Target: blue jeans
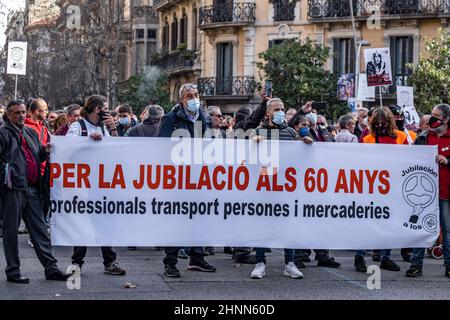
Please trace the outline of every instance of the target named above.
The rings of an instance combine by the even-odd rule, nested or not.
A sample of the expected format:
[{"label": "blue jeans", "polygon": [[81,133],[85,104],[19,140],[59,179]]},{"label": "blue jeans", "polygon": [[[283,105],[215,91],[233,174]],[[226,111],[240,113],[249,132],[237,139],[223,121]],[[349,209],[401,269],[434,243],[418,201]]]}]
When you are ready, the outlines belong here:
[{"label": "blue jeans", "polygon": [[[381,259],[389,259],[391,254],[391,249],[380,249]],[[355,253],[356,257],[357,256],[365,257],[366,251],[367,250],[356,250]]]},{"label": "blue jeans", "polygon": [[[443,245],[444,265],[450,269],[450,218],[449,201],[445,200],[439,200],[440,218],[440,222],[443,234]],[[426,248],[413,248],[413,255],[411,259],[411,264],[419,267],[423,267],[423,262]]]},{"label": "blue jeans", "polygon": [[[266,264],[266,258],[265,256],[266,248],[255,248],[256,253],[255,257],[256,259],[256,263],[262,263]],[[294,261],[294,249],[284,249],[285,253],[285,264],[287,264]]]}]

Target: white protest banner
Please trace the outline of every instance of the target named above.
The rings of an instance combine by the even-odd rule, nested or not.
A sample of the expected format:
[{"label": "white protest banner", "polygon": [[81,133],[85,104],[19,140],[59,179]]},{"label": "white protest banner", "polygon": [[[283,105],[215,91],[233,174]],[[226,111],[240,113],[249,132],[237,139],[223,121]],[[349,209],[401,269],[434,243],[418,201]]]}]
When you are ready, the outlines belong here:
[{"label": "white protest banner", "polygon": [[414,106],[414,91],[413,87],[401,86],[397,86],[397,104],[403,108],[405,113],[405,121],[407,125],[411,125],[418,126],[420,123],[420,118]]},{"label": "white protest banner", "polygon": [[289,248],[365,249],[416,247],[430,247],[439,235],[438,184],[438,168],[435,162],[436,147],[385,145],[318,143],[310,146],[294,141],[279,141],[279,165],[266,169],[260,163],[270,166],[266,156],[276,143],[231,139],[185,139],[181,142],[163,138],[106,138],[100,142],[81,137],[53,137],[55,147],[51,155],[51,180],[52,244],[66,246],[235,246]]},{"label": "white protest banner", "polygon": [[392,78],[392,74],[390,52],[390,48],[370,48],[364,50],[365,57],[366,67],[367,82],[368,86],[382,86],[389,85],[393,84]]},{"label": "white protest banner", "polygon": [[367,78],[366,74],[360,74],[359,77],[358,91],[358,95],[357,100],[360,101],[375,101],[375,87],[369,87],[367,84]]},{"label": "white protest banner", "polygon": [[26,75],[27,51],[27,42],[9,42],[8,45],[7,69],[7,74],[22,75]]}]

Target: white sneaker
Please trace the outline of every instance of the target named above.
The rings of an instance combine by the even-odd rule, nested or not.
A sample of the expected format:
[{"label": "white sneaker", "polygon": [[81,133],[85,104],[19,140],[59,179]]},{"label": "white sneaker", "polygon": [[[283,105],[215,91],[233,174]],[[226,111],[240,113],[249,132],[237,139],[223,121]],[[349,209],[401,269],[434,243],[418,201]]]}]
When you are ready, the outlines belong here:
[{"label": "white sneaker", "polygon": [[28,245],[30,245],[31,248],[34,248],[34,246],[31,240],[32,239],[28,239],[28,243],[27,241]]},{"label": "white sneaker", "polygon": [[256,279],[262,279],[265,275],[265,264],[263,263],[257,263],[255,267],[251,274],[251,278]]},{"label": "white sneaker", "polygon": [[292,262],[290,262],[285,266],[284,275],[290,277],[294,279],[302,279],[304,276],[302,272],[298,270],[297,266]]}]

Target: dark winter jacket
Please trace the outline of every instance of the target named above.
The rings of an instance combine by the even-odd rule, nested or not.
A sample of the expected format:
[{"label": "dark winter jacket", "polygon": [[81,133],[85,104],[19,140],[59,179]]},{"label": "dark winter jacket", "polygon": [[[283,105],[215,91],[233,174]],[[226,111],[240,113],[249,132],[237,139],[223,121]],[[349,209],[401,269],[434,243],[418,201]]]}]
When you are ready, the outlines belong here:
[{"label": "dark winter jacket", "polygon": [[266,114],[267,106],[267,101],[263,101],[261,105],[248,117],[246,117],[237,122],[233,129],[236,130],[240,129],[244,131],[251,129],[255,129],[259,127],[264,118]]},{"label": "dark winter jacket", "polygon": [[278,140],[289,140],[293,141],[298,139],[298,135],[296,131],[288,126],[287,123],[283,123],[282,125],[278,126],[277,125],[271,126],[270,125],[266,120],[262,125],[255,130],[256,131],[256,135],[261,136],[268,140],[272,140],[276,138],[275,137],[274,135],[277,130],[278,132]]},{"label": "dark winter jacket", "polygon": [[[195,138],[194,129],[194,124],[187,116],[182,105],[178,105],[173,108],[173,110],[164,116],[161,122],[158,135],[160,137],[171,137],[173,132],[178,129],[183,129],[187,130],[191,138]],[[198,132],[198,136],[200,133],[202,138],[204,134],[208,127],[208,116],[202,108],[199,109],[200,115],[196,122],[200,124],[202,133]]]},{"label": "dark winter jacket", "polygon": [[158,130],[160,125],[160,121],[158,120],[147,118],[141,123],[129,129],[125,135],[125,136],[130,137],[157,137],[158,135]]},{"label": "dark winter jacket", "polygon": [[[0,186],[5,189],[5,164],[8,164],[11,170],[10,179],[12,184],[10,189],[21,190],[26,190],[28,186],[27,177],[27,164],[25,156],[22,150],[22,142],[19,137],[20,129],[12,124],[8,121],[5,125],[0,128],[0,161],[1,165],[0,180]],[[40,168],[40,164],[48,158],[45,149],[39,141],[38,136],[34,130],[28,127],[24,126],[22,130],[24,138],[29,146],[38,166],[39,187],[42,182],[42,176]]]}]

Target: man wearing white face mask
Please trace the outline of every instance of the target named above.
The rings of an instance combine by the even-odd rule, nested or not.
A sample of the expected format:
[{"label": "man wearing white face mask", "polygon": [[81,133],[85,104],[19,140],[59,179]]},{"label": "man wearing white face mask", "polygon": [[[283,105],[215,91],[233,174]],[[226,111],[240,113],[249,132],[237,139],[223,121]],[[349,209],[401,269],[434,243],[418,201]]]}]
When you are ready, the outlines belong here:
[{"label": "man wearing white face mask", "polygon": [[[256,136],[258,140],[264,139],[271,140],[290,140],[294,141],[298,140],[298,135],[296,131],[287,125],[285,114],[285,108],[281,99],[273,98],[268,101],[266,115],[262,125],[255,130]],[[284,249],[285,253],[284,259],[285,263],[284,275],[293,279],[303,279],[303,274],[298,269],[294,263],[294,249]],[[250,276],[252,279],[262,279],[265,275],[266,255],[265,257],[266,248],[255,248],[256,254],[256,265]]]},{"label": "man wearing white face mask", "polygon": [[[194,138],[197,133],[197,138],[201,138],[209,126],[207,121],[208,116],[201,106],[200,101],[199,93],[195,84],[184,84],[179,91],[179,104],[174,107],[162,120],[159,132],[159,137],[171,137],[173,132],[178,129],[184,129],[188,131],[188,136]],[[201,123],[202,127],[202,132],[195,133],[194,124],[197,122]]]},{"label": "man wearing white face mask", "polygon": [[136,121],[132,118],[133,114],[133,111],[130,105],[124,104],[116,108],[116,109],[118,113],[118,124],[117,128],[118,132],[118,136],[123,137],[129,129],[137,125]]},{"label": "man wearing white face mask", "polygon": [[[207,116],[200,104],[199,92],[196,85],[190,84],[184,84],[179,91],[179,97],[180,103],[173,108],[172,111],[165,115],[161,121],[158,137],[172,137],[173,131],[178,131],[176,135],[177,136],[202,138],[205,132],[208,128]],[[192,247],[188,250],[190,259],[188,269],[192,271],[215,272],[216,268],[210,265],[204,260],[205,252],[203,247]],[[180,277],[180,273],[176,266],[178,262],[178,254],[181,248],[179,247],[165,247],[166,256],[164,259],[165,276],[176,278]],[[197,128],[201,128],[201,132],[196,132]],[[177,134],[184,129],[184,134]]]}]

